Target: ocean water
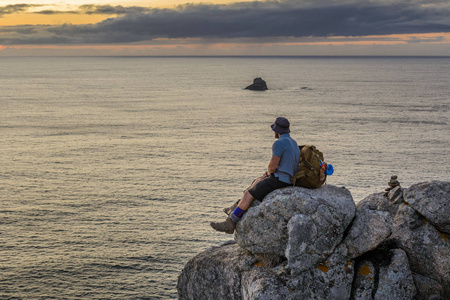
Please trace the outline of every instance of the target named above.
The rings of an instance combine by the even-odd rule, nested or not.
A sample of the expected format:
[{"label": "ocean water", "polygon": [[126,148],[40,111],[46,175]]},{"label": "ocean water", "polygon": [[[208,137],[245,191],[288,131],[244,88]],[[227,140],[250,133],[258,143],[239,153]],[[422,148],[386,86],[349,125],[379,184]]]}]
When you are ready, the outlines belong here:
[{"label": "ocean water", "polygon": [[[383,191],[391,175],[398,175],[403,188],[422,181],[450,179],[449,147],[450,143],[450,58],[326,58],[246,57],[177,58],[115,57],[9,58],[1,57],[0,62],[0,164],[0,299],[176,299],[176,280],[185,263],[199,252],[232,238],[211,230],[208,222],[225,218],[221,209],[237,200],[253,179],[264,172],[270,158],[273,135],[269,126],[277,116],[285,116],[291,121],[292,135],[300,144],[315,144],[325,155],[325,160],[334,165],[335,175],[328,177],[328,184],[348,187],[356,203],[371,193]],[[256,76],[267,80],[270,91],[258,92],[243,90]]]}]

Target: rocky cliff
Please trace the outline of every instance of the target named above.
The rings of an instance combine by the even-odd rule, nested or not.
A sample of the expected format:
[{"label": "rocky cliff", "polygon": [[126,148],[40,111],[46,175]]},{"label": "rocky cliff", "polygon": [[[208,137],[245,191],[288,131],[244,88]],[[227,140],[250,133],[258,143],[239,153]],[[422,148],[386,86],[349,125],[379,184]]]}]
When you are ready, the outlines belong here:
[{"label": "rocky cliff", "polygon": [[450,231],[450,182],[433,181],[414,185],[406,189],[396,186],[385,193],[372,194],[355,205],[348,189],[327,185],[315,190],[293,187],[275,191],[268,195],[262,203],[256,201],[236,226],[235,241],[204,251],[189,261],[179,277],[178,286],[179,299],[251,299],[255,300],[292,299],[450,299],[450,246],[448,238]]}]

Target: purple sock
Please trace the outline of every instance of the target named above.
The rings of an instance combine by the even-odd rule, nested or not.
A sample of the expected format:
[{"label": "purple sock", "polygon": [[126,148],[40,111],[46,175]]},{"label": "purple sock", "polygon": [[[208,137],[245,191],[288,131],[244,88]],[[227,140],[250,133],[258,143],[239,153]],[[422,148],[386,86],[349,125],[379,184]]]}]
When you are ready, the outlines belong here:
[{"label": "purple sock", "polygon": [[231,220],[235,223],[236,223],[241,219],[243,215],[246,211],[243,210],[238,207],[230,214],[230,216]]}]

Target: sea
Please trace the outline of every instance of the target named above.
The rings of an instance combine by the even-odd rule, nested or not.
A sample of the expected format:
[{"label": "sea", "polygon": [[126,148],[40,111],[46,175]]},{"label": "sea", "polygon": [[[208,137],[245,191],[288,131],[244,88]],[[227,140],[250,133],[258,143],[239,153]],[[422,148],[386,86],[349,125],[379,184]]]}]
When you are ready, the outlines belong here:
[{"label": "sea", "polygon": [[[234,203],[253,180],[266,170],[275,138],[270,126],[279,115],[291,121],[291,136],[300,144],[313,144],[324,153],[325,160],[334,166],[334,173],[326,183],[349,189],[356,203],[372,193],[383,192],[392,175],[397,175],[403,188],[423,181],[440,180],[450,181],[450,57],[0,57],[0,299],[177,299],[177,278],[186,263],[198,253],[233,239],[231,235],[219,233],[211,229],[209,223],[226,219],[222,209]],[[268,91],[244,90],[257,76],[267,81]]]}]

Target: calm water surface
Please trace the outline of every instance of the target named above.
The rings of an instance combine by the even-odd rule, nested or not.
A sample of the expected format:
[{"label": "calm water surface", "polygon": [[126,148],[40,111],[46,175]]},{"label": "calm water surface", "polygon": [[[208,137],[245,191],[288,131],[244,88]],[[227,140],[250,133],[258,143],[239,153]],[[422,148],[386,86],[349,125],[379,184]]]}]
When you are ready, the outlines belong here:
[{"label": "calm water surface", "polygon": [[[312,143],[325,153],[326,160],[334,165],[335,173],[327,183],[347,187],[357,202],[372,193],[382,191],[392,174],[397,174],[404,188],[419,181],[450,180],[449,153],[450,59],[442,58],[167,58],[71,57],[65,58],[0,58],[0,124],[1,150],[0,163],[0,299],[176,299],[176,279],[184,264],[198,252],[231,239],[210,229],[208,222],[223,218],[222,208],[237,200],[248,184],[266,168],[274,138],[269,126],[278,115],[291,119],[293,137],[301,144]],[[270,91],[254,92],[242,89],[260,75],[267,81]]]}]

